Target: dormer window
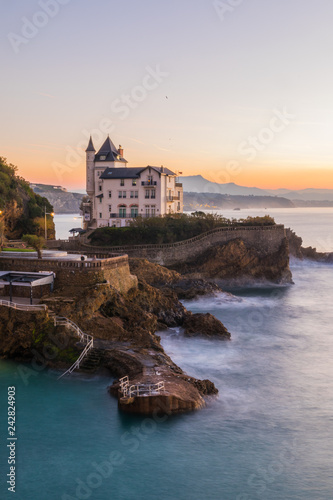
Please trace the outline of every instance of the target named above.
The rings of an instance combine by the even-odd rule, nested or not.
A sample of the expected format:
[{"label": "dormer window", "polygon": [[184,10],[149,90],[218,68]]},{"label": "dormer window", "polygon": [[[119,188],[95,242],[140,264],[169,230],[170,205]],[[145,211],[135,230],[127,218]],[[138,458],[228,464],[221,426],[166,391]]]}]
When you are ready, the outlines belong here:
[{"label": "dormer window", "polygon": [[105,155],[101,155],[100,158],[100,160],[106,160],[106,156]]}]

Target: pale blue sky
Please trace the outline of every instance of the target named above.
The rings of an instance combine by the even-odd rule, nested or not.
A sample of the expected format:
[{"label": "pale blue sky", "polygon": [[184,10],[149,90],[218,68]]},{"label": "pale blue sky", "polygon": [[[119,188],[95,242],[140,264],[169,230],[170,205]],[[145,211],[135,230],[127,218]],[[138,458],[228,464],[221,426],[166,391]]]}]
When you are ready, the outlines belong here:
[{"label": "pale blue sky", "polygon": [[[333,3],[329,0],[227,0],[218,2],[203,0],[118,0],[60,0],[19,0],[1,3],[0,9],[2,77],[3,98],[1,102],[0,153],[19,166],[20,172],[31,181],[59,183],[71,188],[84,186],[84,155],[79,153],[88,133],[101,127],[103,117],[111,122],[110,136],[117,146],[121,142],[131,167],[149,164],[164,165],[187,174],[200,173],[218,182],[228,181],[265,187],[310,187],[316,185],[333,187],[333,146],[331,137],[333,125],[332,67],[330,59],[333,46]],[[292,115],[280,130],[260,135],[270,124],[276,110]],[[139,89],[148,73],[158,67],[163,74],[154,89],[145,90],[146,96]],[[133,92],[136,97],[125,113],[119,111],[119,101]],[[34,36],[28,39],[24,17],[34,24],[46,24],[34,29]],[[245,154],[249,149],[248,139],[259,135],[265,142],[250,148],[255,154]],[[53,17],[45,13],[47,4],[58,11]],[[237,174],[228,167],[230,160],[238,164]],[[96,136],[95,147],[100,147],[102,140]],[[223,20],[221,12],[223,4],[227,8]],[[23,38],[13,41],[14,34]],[[215,4],[221,5],[218,14]]]}]

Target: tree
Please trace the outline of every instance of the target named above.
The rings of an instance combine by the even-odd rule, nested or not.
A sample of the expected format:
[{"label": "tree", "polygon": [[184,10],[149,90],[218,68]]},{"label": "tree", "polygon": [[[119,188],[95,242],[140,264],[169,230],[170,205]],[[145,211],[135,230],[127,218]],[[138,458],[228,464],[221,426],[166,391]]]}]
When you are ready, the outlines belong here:
[{"label": "tree", "polygon": [[38,259],[42,259],[42,251],[41,251],[45,246],[45,240],[44,238],[39,236],[26,234],[22,238],[22,240],[28,244],[28,245],[36,250],[38,255]]},{"label": "tree", "polygon": [[3,218],[0,218],[0,251],[2,251],[5,243],[6,238],[5,237],[5,223]]}]

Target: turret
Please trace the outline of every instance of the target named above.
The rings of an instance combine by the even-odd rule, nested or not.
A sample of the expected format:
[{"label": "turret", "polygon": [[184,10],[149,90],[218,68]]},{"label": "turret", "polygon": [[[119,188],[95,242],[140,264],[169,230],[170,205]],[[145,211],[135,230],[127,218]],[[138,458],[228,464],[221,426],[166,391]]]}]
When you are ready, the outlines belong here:
[{"label": "turret", "polygon": [[88,146],[86,150],[86,189],[87,193],[91,200],[93,200],[95,192],[94,179],[94,168],[95,150],[91,136],[90,137],[90,138]]}]

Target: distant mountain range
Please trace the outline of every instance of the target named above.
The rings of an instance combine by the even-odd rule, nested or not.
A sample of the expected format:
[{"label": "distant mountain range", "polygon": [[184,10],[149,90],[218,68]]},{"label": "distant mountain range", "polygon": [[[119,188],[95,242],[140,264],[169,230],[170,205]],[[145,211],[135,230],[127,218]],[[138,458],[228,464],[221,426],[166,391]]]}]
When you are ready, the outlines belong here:
[{"label": "distant mountain range", "polygon": [[[283,188],[274,190],[240,186],[234,183],[230,183],[222,184],[209,181],[200,175],[194,176],[184,176],[179,178],[183,185],[184,192],[197,193],[212,193],[224,195],[239,196],[259,196],[282,197],[292,201],[295,206],[329,206],[333,206],[333,190],[327,189],[315,189],[311,188],[307,189],[293,191]],[[311,205],[309,205],[308,202],[315,202]],[[322,201],[323,205],[319,204],[317,203]]]},{"label": "distant mountain range", "polygon": [[[309,207],[333,207],[333,190],[325,189],[310,189],[291,191],[286,189],[266,190],[254,187],[240,186],[234,183],[219,184],[209,181],[200,175],[194,176],[184,176],[179,179],[183,184],[184,194],[184,211],[235,208],[276,208]],[[63,187],[43,184],[30,184],[31,188],[40,195],[46,198],[53,205],[55,213],[78,213],[80,204],[84,194],[72,192]]]}]

